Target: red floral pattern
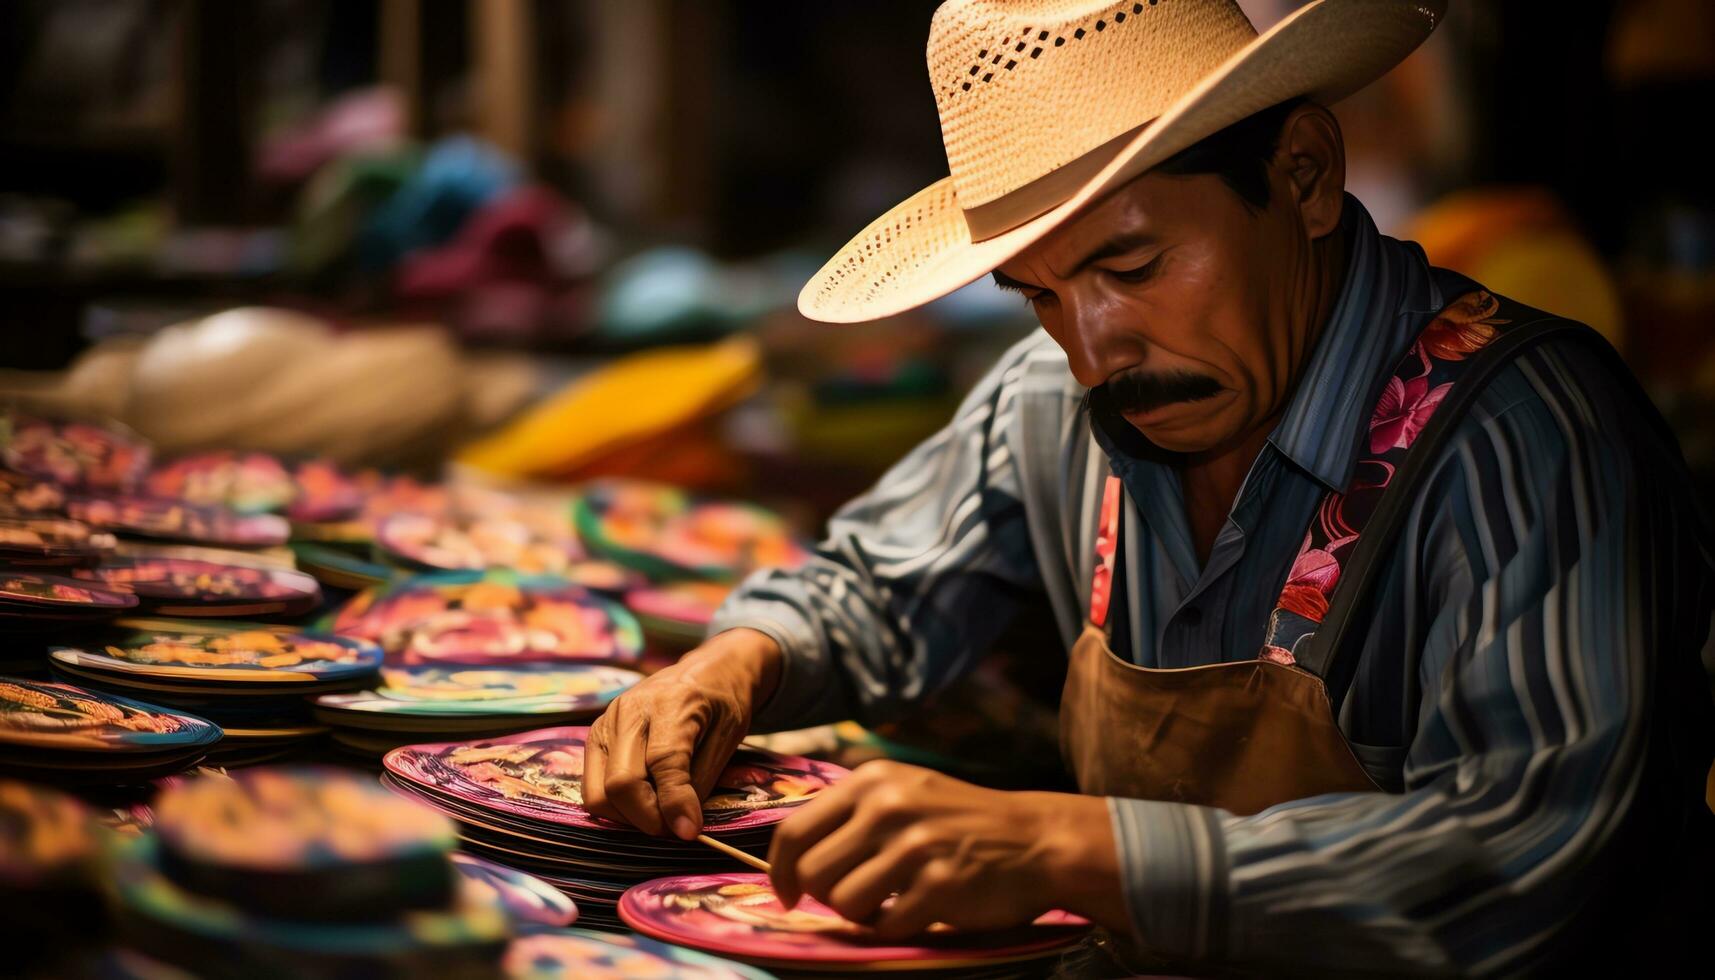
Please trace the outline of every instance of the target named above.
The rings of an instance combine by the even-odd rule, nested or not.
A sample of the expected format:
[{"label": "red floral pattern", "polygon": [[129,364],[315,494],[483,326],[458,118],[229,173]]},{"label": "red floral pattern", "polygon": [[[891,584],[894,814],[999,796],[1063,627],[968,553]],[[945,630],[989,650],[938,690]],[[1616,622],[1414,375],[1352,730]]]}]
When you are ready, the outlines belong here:
[{"label": "red floral pattern", "polygon": [[1508,320],[1496,318],[1500,300],[1483,290],[1458,297],[1425,328],[1387,383],[1371,416],[1366,455],[1359,460],[1352,485],[1344,492],[1331,492],[1320,503],[1270,619],[1259,659],[1289,665],[1296,663],[1295,651],[1314,633],[1326,614],[1343,565],[1399,465],[1444,400],[1461,371],[1465,359],[1491,342]]}]

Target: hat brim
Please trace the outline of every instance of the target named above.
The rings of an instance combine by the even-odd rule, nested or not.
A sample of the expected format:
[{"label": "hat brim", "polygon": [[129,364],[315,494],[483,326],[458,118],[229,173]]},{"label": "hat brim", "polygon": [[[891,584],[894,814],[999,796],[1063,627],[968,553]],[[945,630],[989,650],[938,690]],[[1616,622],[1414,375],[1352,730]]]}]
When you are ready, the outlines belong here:
[{"label": "hat brim", "polygon": [[974,242],[949,177],[930,185],[875,220],[842,248],[803,286],[797,306],[805,317],[826,322],[861,322],[898,314],[937,299],[992,271],[1089,205],[1190,145],[1256,112],[1300,95],[1328,105],[1371,83],[1401,61],[1430,34],[1444,10],[1445,0],[1318,0],[1294,12],[1240,50],[1143,129],[1107,166],[1062,204],[997,236]]}]

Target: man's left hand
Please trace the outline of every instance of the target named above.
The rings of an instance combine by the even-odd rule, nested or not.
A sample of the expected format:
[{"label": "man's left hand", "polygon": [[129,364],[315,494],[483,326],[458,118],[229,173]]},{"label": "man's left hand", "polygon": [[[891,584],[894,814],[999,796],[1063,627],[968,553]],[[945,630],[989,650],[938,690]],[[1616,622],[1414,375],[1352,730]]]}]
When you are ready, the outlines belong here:
[{"label": "man's left hand", "polygon": [[1077,913],[1112,929],[1127,930],[1117,856],[1105,799],[1048,792],[1006,792],[982,788],[924,768],[883,761],[867,763],[777,826],[769,856],[775,892],[789,908],[807,893],[850,920],[871,924],[883,939],[899,939],[923,932],[931,923],[943,922],[962,929],[991,929],[1023,924],[1055,907]]}]

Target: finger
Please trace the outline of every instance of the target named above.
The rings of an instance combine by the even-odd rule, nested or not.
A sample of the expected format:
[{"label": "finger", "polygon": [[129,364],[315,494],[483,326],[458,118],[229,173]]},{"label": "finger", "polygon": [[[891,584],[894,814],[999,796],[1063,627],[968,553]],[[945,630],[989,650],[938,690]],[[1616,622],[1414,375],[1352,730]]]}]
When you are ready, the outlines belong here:
[{"label": "finger", "polygon": [[650,782],[646,758],[648,723],[645,716],[634,720],[628,715],[609,738],[604,785],[608,799],[623,820],[647,834],[660,834],[662,829],[656,795]]},{"label": "finger", "polygon": [[777,897],[786,908],[792,908],[803,894],[798,867],[799,860],[807,850],[850,819],[860,795],[852,790],[860,784],[855,781],[825,791],[777,825],[770,847],[771,880]]},{"label": "finger", "polygon": [[[798,861],[796,868],[800,887],[803,893],[821,900],[850,920],[861,921],[869,916],[898,884],[897,878],[909,879],[910,871],[901,873],[903,849],[895,847],[882,847],[873,821],[864,820],[861,815],[843,824],[807,850]],[[867,896],[876,882],[884,886],[866,907],[862,901],[850,902],[851,910],[844,904],[834,904],[833,895],[840,894],[859,900]],[[855,890],[845,887],[849,878],[862,868],[866,873]]]},{"label": "finger", "polygon": [[582,795],[584,808],[592,814],[612,820],[619,820],[619,814],[608,801],[605,788],[606,754],[605,746],[610,717],[604,714],[592,727],[586,740],[582,781]]},{"label": "finger", "polygon": [[696,734],[695,725],[688,723],[678,725],[652,724],[648,738],[647,765],[659,810],[659,824],[684,840],[692,840],[701,829],[701,801],[692,783],[690,768]]},{"label": "finger", "polygon": [[949,887],[952,878],[938,863],[922,866],[911,881],[892,902],[879,909],[871,923],[879,938],[890,942],[924,934],[935,921],[956,917],[956,912]]},{"label": "finger", "polygon": [[719,779],[734,755],[745,734],[736,724],[730,721],[721,721],[704,733],[696,751],[691,768],[691,780],[700,800],[705,800],[713,793]]}]

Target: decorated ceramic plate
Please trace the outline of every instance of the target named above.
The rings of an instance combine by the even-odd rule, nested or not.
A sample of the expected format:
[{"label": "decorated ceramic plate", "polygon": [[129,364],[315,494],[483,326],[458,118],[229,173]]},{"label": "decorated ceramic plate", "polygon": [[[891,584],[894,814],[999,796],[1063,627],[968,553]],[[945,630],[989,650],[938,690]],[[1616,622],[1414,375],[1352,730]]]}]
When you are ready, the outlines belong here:
[{"label": "decorated ceramic plate", "polygon": [[386,790],[375,781],[346,770],[310,767],[265,767],[232,771],[227,778],[190,778],[164,790],[154,802],[155,828],[166,848],[183,860],[209,866],[286,873],[297,873],[340,866],[381,865],[429,858],[440,861],[456,843],[452,822],[437,812]]},{"label": "decorated ceramic plate", "polygon": [[183,456],[158,466],[146,477],[145,488],[150,496],[202,506],[225,507],[242,514],[268,513],[282,509],[296,497],[297,489],[291,474],[279,460],[265,453],[220,450]]},{"label": "decorated ceramic plate", "polygon": [[102,532],[92,532],[89,526],[77,521],[54,518],[0,518],[0,562],[15,564],[49,565],[92,564],[102,554],[113,549],[117,544],[112,535]]},{"label": "decorated ceramic plate", "polygon": [[732,579],[759,567],[795,567],[804,561],[808,554],[792,537],[782,519],[761,508],[742,503],[698,500],[674,487],[639,481],[607,480],[588,484],[573,504],[574,525],[589,550],[635,568],[655,579],[690,577]]},{"label": "decorated ceramic plate", "polygon": [[521,521],[505,518],[458,519],[405,512],[382,519],[376,530],[376,543],[388,557],[421,567],[445,570],[509,569],[526,574],[560,574],[582,555],[574,538],[555,539],[540,534]]},{"label": "decorated ceramic plate", "polygon": [[77,579],[0,570],[0,601],[16,606],[36,607],[46,611],[64,609],[75,611],[118,611],[136,607],[137,597],[128,592]]},{"label": "decorated ceramic plate", "polygon": [[374,674],[383,657],[378,646],[357,638],[287,632],[260,626],[184,624],[180,627],[136,630],[98,649],[54,648],[52,659],[83,669],[164,678],[251,683],[295,683],[358,679]]},{"label": "decorated ceramic plate", "polygon": [[707,627],[720,607],[732,590],[729,585],[707,582],[685,581],[633,590],[625,594],[625,603],[637,616],[700,630]]},{"label": "decorated ceramic plate", "polygon": [[293,522],[326,522],[346,520],[358,514],[363,509],[364,493],[357,481],[329,460],[311,459],[298,462],[290,470],[295,492],[284,513]]},{"label": "decorated ceramic plate", "polygon": [[647,936],[719,954],[775,964],[830,968],[842,965],[897,963],[924,969],[1039,956],[1078,941],[1090,926],[1086,919],[1063,912],[1048,912],[1027,927],[991,932],[932,931],[917,945],[891,944],[878,940],[867,927],[846,920],[816,900],[805,896],[793,909],[786,909],[775,896],[767,876],[752,872],[662,878],[630,888],[619,901],[619,914],[626,924]]},{"label": "decorated ceramic plate", "polygon": [[374,640],[387,652],[389,663],[406,664],[514,665],[528,662],[636,663],[642,648],[641,632],[634,618],[620,605],[553,576],[519,576],[504,572],[456,572],[418,576],[358,595],[334,616],[331,627],[334,632]]},{"label": "decorated ceramic plate", "polygon": [[577,907],[566,895],[536,877],[467,853],[455,852],[450,857],[455,872],[479,888],[490,892],[515,924],[556,928],[568,926],[577,919]]},{"label": "decorated ceramic plate", "polygon": [[291,546],[298,568],[314,577],[325,586],[356,591],[383,585],[402,573],[391,567],[355,555],[335,545],[309,541],[294,541]]},{"label": "decorated ceramic plate", "polygon": [[95,568],[73,570],[76,577],[129,589],[145,600],[156,602],[184,602],[205,606],[281,603],[290,608],[311,608],[320,598],[320,588],[313,578],[300,572],[261,565],[239,565],[194,558],[138,556],[111,557]]},{"label": "decorated ceramic plate", "polygon": [[68,684],[0,677],[0,744],[22,747],[82,751],[122,751],[153,752],[210,745],[221,738],[221,728],[204,719],[117,696],[97,693]]},{"label": "decorated ceramic plate", "polygon": [[63,487],[111,491],[128,491],[138,485],[150,467],[151,452],[147,443],[118,425],[50,419],[10,410],[0,412],[0,465],[17,472],[49,480]]},{"label": "decorated ceramic plate", "polygon": [[238,547],[270,547],[284,544],[290,536],[290,524],[281,517],[269,514],[241,515],[223,507],[196,506],[177,501],[140,497],[86,497],[68,499],[65,510],[69,517],[117,534]]},{"label": "decorated ceramic plate", "polygon": [[65,503],[65,491],[59,485],[44,479],[0,468],[0,516],[35,516],[50,515],[61,511]]},{"label": "decorated ceramic plate", "polygon": [[631,670],[600,665],[564,664],[529,664],[516,667],[467,667],[428,665],[412,667],[383,667],[381,685],[373,691],[323,695],[317,699],[317,706],[344,710],[388,714],[444,716],[515,714],[562,714],[597,711],[643,678]]},{"label": "decorated ceramic plate", "polygon": [[[485,809],[569,827],[630,830],[590,814],[583,808],[582,779],[586,727],[561,727],[472,742],[407,746],[388,753],[383,766],[396,777]],[[807,759],[741,750],[723,773],[704,804],[706,825],[714,832],[733,831],[775,823],[847,773],[840,767]]]},{"label": "decorated ceramic plate", "polygon": [[583,929],[529,930],[513,941],[501,966],[508,980],[570,980],[574,978],[619,977],[653,978],[657,980],[771,980],[772,975],[756,968],[636,935],[607,933]]}]

